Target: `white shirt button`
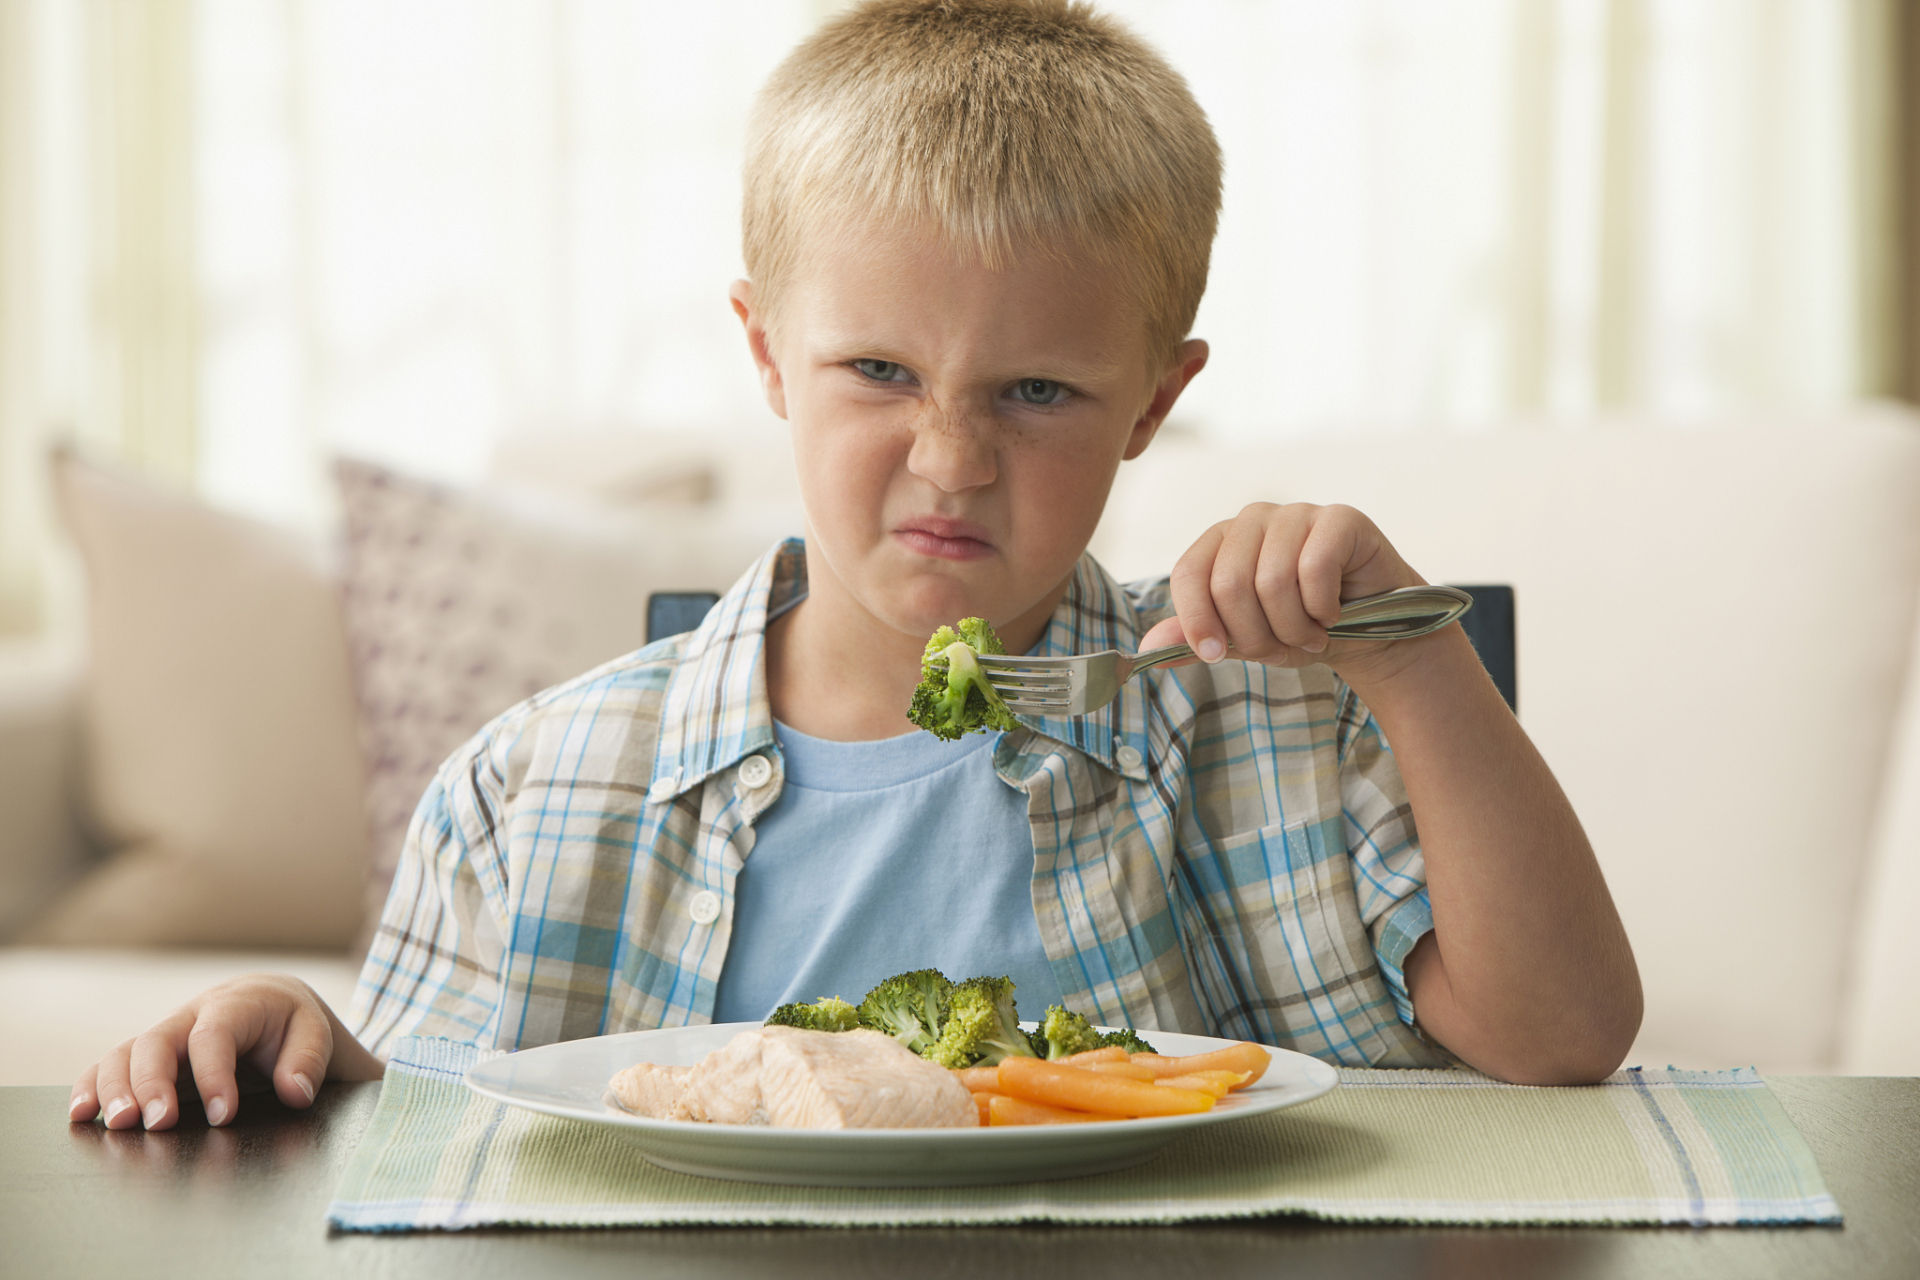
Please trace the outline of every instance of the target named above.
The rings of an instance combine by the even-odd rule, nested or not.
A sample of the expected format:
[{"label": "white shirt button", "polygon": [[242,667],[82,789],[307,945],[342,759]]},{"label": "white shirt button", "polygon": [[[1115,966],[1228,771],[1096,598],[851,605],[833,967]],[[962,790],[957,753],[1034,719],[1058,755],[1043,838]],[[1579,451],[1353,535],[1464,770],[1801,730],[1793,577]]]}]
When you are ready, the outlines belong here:
[{"label": "white shirt button", "polygon": [[677,773],[657,779],[650,787],[648,793],[648,799],[656,803],[666,801],[672,798],[678,792],[679,775]]},{"label": "white shirt button", "polygon": [[1143,764],[1143,757],[1140,751],[1130,745],[1121,745],[1116,749],[1115,758],[1122,770],[1129,771],[1138,769]]},{"label": "white shirt button", "polygon": [[773,766],[763,754],[754,754],[747,757],[741,764],[739,770],[739,778],[749,788],[757,789],[767,784],[773,774]]},{"label": "white shirt button", "polygon": [[693,895],[689,902],[688,913],[693,922],[698,925],[708,925],[720,917],[721,903],[719,895],[709,890],[703,890]]}]

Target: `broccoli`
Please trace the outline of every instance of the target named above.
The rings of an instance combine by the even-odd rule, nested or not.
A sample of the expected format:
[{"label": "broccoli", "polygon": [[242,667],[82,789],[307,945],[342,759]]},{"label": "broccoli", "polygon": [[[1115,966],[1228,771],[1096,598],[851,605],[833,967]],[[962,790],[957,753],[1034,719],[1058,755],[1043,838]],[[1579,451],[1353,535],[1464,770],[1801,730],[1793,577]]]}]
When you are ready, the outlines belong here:
[{"label": "broccoli", "polygon": [[1006,650],[987,622],[979,618],[965,618],[954,627],[942,626],[935,631],[923,654],[922,682],[915,689],[907,718],[916,725],[944,739],[954,740],[968,733],[990,729],[1008,731],[1019,727],[1014,715],[988,681],[977,659],[978,654],[1003,655]]},{"label": "broccoli", "polygon": [[1038,1056],[1056,1060],[1101,1047],[1102,1038],[1085,1017],[1057,1005],[1049,1007],[1032,1037],[1033,1048]]},{"label": "broccoli", "polygon": [[782,1025],[826,1032],[840,1032],[852,1030],[860,1025],[856,1008],[837,997],[824,997],[812,1004],[787,1003],[777,1008],[765,1021],[765,1025]]},{"label": "broccoli", "polygon": [[1100,1034],[1098,1041],[1098,1047],[1118,1046],[1130,1054],[1137,1053],[1157,1054],[1157,1051],[1130,1028]]},{"label": "broccoli", "polygon": [[929,1057],[947,1019],[953,984],[937,969],[922,969],[888,978],[867,994],[858,1007],[858,1024],[891,1036],[918,1055]]},{"label": "broccoli", "polygon": [[949,1014],[940,1036],[928,1055],[935,1063],[952,1068],[996,1064],[1006,1057],[1038,1056],[1026,1033],[1020,1029],[1013,998],[1014,984],[1010,978],[975,977],[959,984],[953,989]]}]

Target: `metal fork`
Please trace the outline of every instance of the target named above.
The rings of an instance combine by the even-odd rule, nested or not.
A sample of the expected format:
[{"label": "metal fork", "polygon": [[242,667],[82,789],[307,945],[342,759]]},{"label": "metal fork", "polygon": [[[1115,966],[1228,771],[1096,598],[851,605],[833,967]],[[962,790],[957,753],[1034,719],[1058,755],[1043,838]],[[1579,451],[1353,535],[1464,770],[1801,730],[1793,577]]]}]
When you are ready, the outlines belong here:
[{"label": "metal fork", "polygon": [[[1075,716],[1098,710],[1116,698],[1120,686],[1139,672],[1193,654],[1189,645],[1183,643],[1131,655],[1114,650],[1054,659],[983,654],[978,659],[993,686],[1015,713]],[[1327,629],[1331,638],[1391,640],[1425,635],[1449,625],[1468,610],[1473,602],[1468,592],[1449,586],[1414,586],[1343,603],[1339,620]]]}]

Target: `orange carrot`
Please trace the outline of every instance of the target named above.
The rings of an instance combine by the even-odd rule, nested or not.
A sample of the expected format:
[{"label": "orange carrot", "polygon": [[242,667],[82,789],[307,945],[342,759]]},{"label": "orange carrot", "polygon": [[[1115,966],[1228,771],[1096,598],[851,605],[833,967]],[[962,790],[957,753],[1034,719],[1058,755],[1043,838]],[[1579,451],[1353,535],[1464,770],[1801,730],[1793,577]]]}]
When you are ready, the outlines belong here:
[{"label": "orange carrot", "polygon": [[1098,1062],[1125,1062],[1128,1058],[1127,1052],[1116,1044],[1074,1054],[1060,1060],[1073,1065],[1084,1066]]},{"label": "orange carrot", "polygon": [[[1006,1095],[991,1095],[990,1119],[982,1122],[997,1126],[1074,1123],[1109,1120],[1114,1117],[1069,1110]],[[982,1098],[990,1095],[975,1095]]]},{"label": "orange carrot", "polygon": [[1186,1075],[1209,1070],[1245,1071],[1251,1073],[1247,1085],[1259,1080],[1272,1059],[1266,1048],[1250,1042],[1238,1042],[1224,1049],[1185,1057],[1166,1057],[1150,1054],[1133,1054],[1129,1060],[1138,1065],[1144,1065],[1153,1071],[1156,1077]]},{"label": "orange carrot", "polygon": [[991,1105],[994,1100],[1005,1100],[1004,1095],[982,1090],[983,1091],[973,1091],[971,1095],[977,1107],[979,1116],[978,1123],[982,1128],[992,1123],[991,1116]]},{"label": "orange carrot", "polygon": [[1104,1075],[1111,1075],[1129,1079],[1150,1081],[1156,1079],[1151,1069],[1128,1062],[1116,1062],[1100,1061],[1073,1065]]},{"label": "orange carrot", "polygon": [[1206,1071],[1177,1076],[1160,1077],[1154,1081],[1159,1086],[1191,1089],[1209,1093],[1217,1098],[1224,1097],[1229,1091],[1244,1084],[1250,1079],[1251,1072]]},{"label": "orange carrot", "polygon": [[1113,1116],[1145,1116],[1195,1113],[1210,1110],[1216,1101],[1212,1094],[1106,1075],[1070,1065],[1025,1058],[1007,1058],[1000,1063],[998,1077],[1000,1093],[1052,1106]]},{"label": "orange carrot", "polygon": [[953,1069],[953,1073],[960,1083],[971,1092],[996,1090],[997,1084],[997,1068],[989,1066]]}]

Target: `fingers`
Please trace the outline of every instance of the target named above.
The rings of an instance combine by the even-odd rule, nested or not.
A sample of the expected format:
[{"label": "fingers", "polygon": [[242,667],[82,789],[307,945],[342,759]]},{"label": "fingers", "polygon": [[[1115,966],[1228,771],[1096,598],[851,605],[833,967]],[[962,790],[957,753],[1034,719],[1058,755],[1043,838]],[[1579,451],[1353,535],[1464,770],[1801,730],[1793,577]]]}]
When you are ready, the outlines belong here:
[{"label": "fingers", "polygon": [[1224,539],[1227,526],[1222,524],[1207,530],[1179,560],[1170,575],[1170,589],[1177,619],[1185,640],[1202,660],[1211,663],[1223,659],[1227,648],[1227,629],[1213,605],[1212,583],[1213,565]]},{"label": "fingers", "polygon": [[[70,1118],[81,1122],[101,1115],[109,1128],[167,1129],[178,1123],[183,1108],[178,1087],[182,1065],[188,1066],[209,1124],[217,1126],[230,1122],[240,1107],[236,1068],[243,1059],[271,1078],[280,1101],[295,1108],[309,1106],[326,1076],[335,1047],[337,1025],[312,989],[289,977],[254,975],[219,986],[190,1002],[140,1036],[114,1048],[77,1078],[69,1100]],[[349,1047],[368,1061],[354,1078],[378,1078],[380,1065],[347,1037]]]},{"label": "fingers", "polygon": [[89,1066],[78,1075],[70,1095],[69,1108],[70,1120],[74,1122],[90,1122],[100,1113],[99,1097],[97,1087],[98,1063]]},{"label": "fingers", "polygon": [[[1275,665],[1302,666],[1322,659],[1329,649],[1328,627],[1339,620],[1342,599],[1406,585],[1417,580],[1365,515],[1345,506],[1255,504],[1206,532],[1180,560],[1169,579],[1178,629],[1204,661],[1218,661],[1230,647],[1238,657]],[[1156,626],[1142,641],[1143,649],[1170,642],[1175,627],[1171,619]]]},{"label": "fingers", "polygon": [[217,1090],[218,1107],[209,1099],[209,1123],[222,1124],[238,1110],[238,1092],[233,1073],[239,1056],[272,1082],[276,1095],[285,1105],[301,1108],[310,1105],[326,1075],[334,1042],[326,1007],[308,986],[290,977],[274,975],[228,985],[209,994],[206,1038],[209,1076],[199,1077],[201,1044],[195,1042],[196,1079]]},{"label": "fingers", "polygon": [[[1137,649],[1141,652],[1189,642],[1179,618],[1175,616],[1164,619],[1152,627],[1140,639]],[[1176,667],[1191,664],[1199,659],[1187,657],[1160,664],[1164,667]]]},{"label": "fingers", "polygon": [[191,1029],[190,1012],[184,1017],[177,1013],[132,1041],[128,1063],[128,1076],[140,1123],[150,1130],[171,1128],[178,1120],[180,1112],[176,1086],[187,1033]]},{"label": "fingers", "polygon": [[1339,620],[1345,583],[1350,575],[1365,569],[1367,550],[1364,534],[1372,529],[1371,523],[1350,507],[1322,507],[1309,528],[1297,554],[1297,599],[1317,630],[1321,631],[1324,649],[1324,630]]},{"label": "fingers", "polygon": [[101,1059],[96,1068],[96,1095],[99,1111],[109,1129],[127,1129],[138,1123],[140,1116],[129,1077],[129,1057],[133,1042],[129,1040],[111,1050]]},{"label": "fingers", "polygon": [[237,1112],[239,1099],[236,1071],[238,1047],[233,1026],[217,1016],[218,1006],[203,1009],[188,1037],[189,1059],[194,1080],[208,1124],[217,1127],[226,1124]]},{"label": "fingers", "polygon": [[[1311,654],[1325,647],[1326,635],[1301,597],[1299,556],[1311,530],[1314,507],[1253,504],[1233,520],[1212,527],[1181,559],[1169,581],[1178,618],[1197,654],[1207,661],[1218,661],[1230,646],[1239,658],[1269,663],[1287,663],[1296,656],[1290,652],[1296,646]],[[1337,617],[1338,578],[1336,573],[1333,589]]]},{"label": "fingers", "polygon": [[304,1108],[312,1103],[321,1082],[325,1080],[333,1049],[333,1039],[328,1019],[317,1000],[297,1006],[287,1025],[286,1033],[271,1074],[276,1094],[283,1103],[291,1107]]}]

